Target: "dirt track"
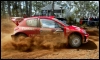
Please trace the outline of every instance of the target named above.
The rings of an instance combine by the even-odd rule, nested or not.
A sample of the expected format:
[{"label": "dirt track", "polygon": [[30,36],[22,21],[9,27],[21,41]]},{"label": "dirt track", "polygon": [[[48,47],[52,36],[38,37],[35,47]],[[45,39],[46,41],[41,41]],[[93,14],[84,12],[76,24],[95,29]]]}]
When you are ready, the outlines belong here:
[{"label": "dirt track", "polygon": [[80,47],[76,49],[74,48],[66,47],[68,48],[64,47],[66,46],[60,47],[60,49],[54,49],[56,50],[49,49],[45,49],[41,48],[41,49],[37,47],[38,48],[34,48],[31,52],[22,52],[15,49],[15,48],[11,43],[13,42],[10,36],[13,32],[13,29],[16,25],[12,22],[8,20],[4,19],[2,19],[1,24],[1,58],[4,59],[99,59],[99,30],[96,28],[91,28],[90,30],[90,28],[86,31],[90,34],[89,41],[88,43],[84,44]]}]

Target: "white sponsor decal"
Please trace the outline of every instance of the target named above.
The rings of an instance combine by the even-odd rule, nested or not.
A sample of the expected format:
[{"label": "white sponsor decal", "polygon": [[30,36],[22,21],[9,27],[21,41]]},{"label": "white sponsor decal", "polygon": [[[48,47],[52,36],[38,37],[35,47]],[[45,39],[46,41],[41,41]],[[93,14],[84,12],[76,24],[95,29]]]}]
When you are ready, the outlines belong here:
[{"label": "white sponsor decal", "polygon": [[34,28],[25,28],[23,27],[20,29],[25,30],[34,30]]}]

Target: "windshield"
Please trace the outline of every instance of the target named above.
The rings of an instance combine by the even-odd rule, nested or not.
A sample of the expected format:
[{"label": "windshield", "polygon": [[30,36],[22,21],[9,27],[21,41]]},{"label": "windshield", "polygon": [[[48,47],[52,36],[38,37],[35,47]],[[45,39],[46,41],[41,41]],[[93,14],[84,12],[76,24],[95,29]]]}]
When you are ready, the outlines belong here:
[{"label": "windshield", "polygon": [[66,25],[66,21],[62,21],[58,19],[54,18],[53,19],[58,21],[62,23],[67,26],[69,26],[67,23]]}]

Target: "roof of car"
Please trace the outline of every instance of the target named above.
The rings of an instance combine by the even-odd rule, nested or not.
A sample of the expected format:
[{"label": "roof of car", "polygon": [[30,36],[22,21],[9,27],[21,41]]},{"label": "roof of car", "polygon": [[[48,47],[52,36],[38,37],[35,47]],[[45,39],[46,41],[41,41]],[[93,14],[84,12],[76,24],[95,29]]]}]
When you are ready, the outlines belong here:
[{"label": "roof of car", "polygon": [[55,18],[55,16],[30,16],[32,17],[24,18],[26,20],[32,18],[39,18],[41,19],[46,18],[50,18],[48,19],[53,18]]},{"label": "roof of car", "polygon": [[31,16],[33,17],[44,18],[55,18],[55,16]]}]

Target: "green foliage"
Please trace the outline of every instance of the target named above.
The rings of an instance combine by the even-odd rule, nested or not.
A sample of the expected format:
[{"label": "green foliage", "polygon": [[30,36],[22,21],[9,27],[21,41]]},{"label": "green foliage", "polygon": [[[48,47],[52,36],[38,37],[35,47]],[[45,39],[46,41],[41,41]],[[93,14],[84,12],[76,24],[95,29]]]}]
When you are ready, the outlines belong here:
[{"label": "green foliage", "polygon": [[[4,17],[6,13],[8,13],[12,15],[13,16],[17,16],[17,13],[19,17],[21,15],[25,13],[27,13],[30,17],[30,15],[34,15],[30,13],[34,13],[35,10],[35,14],[37,12],[41,13],[41,8],[47,5],[52,3],[52,1],[30,1],[32,2],[28,1],[11,1],[8,3],[8,1],[1,1],[1,15],[4,15]],[[71,13],[74,13],[70,16],[73,18],[66,18],[70,20],[74,18],[75,17],[79,17],[88,15],[87,16],[91,15],[90,16],[94,15],[95,16],[99,15],[99,4],[95,3],[95,1],[55,1],[55,4],[58,4],[64,7],[66,7],[67,6],[70,12],[71,10],[71,9],[75,8],[73,12]],[[10,7],[9,8],[11,9],[8,9],[8,7],[9,5]],[[29,8],[26,8],[26,5],[27,6]],[[25,3],[26,2],[27,2],[27,5]],[[32,3],[32,5],[29,4]]]},{"label": "green foliage", "polygon": [[72,20],[73,21],[74,21],[73,17],[69,16],[67,19],[67,23],[70,24]]}]

